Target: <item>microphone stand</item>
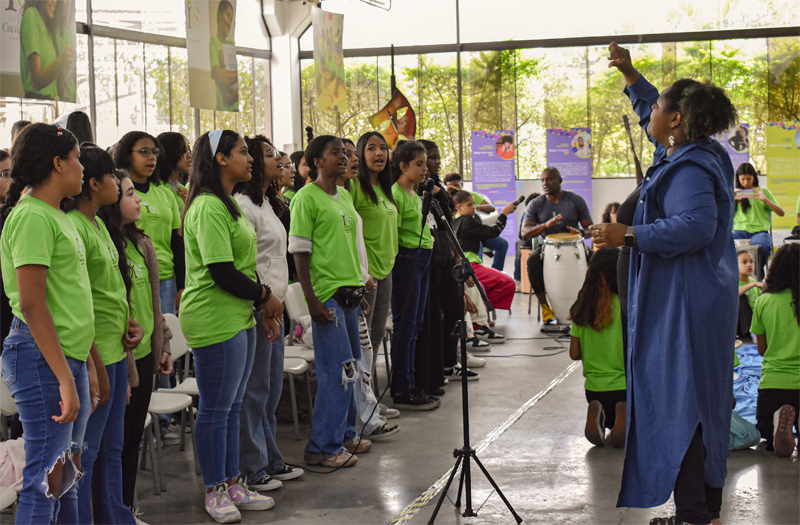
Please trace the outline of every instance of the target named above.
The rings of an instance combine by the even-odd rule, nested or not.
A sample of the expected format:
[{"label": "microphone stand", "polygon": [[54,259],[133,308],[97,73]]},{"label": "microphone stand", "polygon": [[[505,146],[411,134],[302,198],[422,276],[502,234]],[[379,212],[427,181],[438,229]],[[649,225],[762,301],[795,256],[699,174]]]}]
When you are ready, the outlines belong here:
[{"label": "microphone stand", "polygon": [[[469,427],[469,407],[467,378],[463,377],[461,382],[462,392],[463,448],[453,450],[453,455],[456,459],[455,465],[438,501],[428,524],[432,525],[452,483],[459,466],[463,463],[455,506],[460,509],[462,492],[464,488],[466,507],[462,515],[463,517],[478,516],[472,507],[472,494],[470,464],[470,459],[473,459],[512,514],[517,524],[521,523],[522,519],[515,511],[498,486],[478,458],[475,450],[470,446]],[[488,309],[492,309],[491,305],[475,274],[474,270],[462,249],[438,202],[433,198],[431,205],[443,223],[447,225],[445,229],[446,233],[454,243],[461,257],[461,261],[453,269],[453,276],[458,284],[459,294],[462,298],[462,305],[465,293],[465,282],[472,277]],[[460,312],[460,316],[454,328],[453,333],[460,340],[462,373],[467,374],[467,336],[466,325],[462,306]]]}]

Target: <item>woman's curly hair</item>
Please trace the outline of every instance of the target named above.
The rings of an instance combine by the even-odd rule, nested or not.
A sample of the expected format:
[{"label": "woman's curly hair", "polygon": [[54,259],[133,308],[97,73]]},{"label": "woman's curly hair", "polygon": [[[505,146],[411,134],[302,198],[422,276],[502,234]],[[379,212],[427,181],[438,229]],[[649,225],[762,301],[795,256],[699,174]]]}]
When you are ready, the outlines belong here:
[{"label": "woman's curly hair", "polygon": [[722,89],[709,83],[701,83],[691,79],[680,79],[662,93],[666,104],[665,110],[680,113],[682,117],[682,126],[688,140],[693,140],[704,137],[709,137],[729,129],[738,122],[737,111],[730,100]]},{"label": "woman's curly hair", "polygon": [[787,289],[791,289],[792,299],[792,306],[799,325],[800,325],[800,243],[790,243],[784,245],[778,250],[774,256],[766,277],[763,293],[778,293]]}]

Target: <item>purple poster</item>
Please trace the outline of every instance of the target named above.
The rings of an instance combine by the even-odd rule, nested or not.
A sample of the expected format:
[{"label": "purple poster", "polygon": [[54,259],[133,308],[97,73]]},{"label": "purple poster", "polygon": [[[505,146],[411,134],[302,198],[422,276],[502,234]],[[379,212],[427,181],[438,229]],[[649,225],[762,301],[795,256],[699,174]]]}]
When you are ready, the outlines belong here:
[{"label": "purple poster", "polygon": [[749,162],[750,139],[749,128],[749,124],[745,123],[740,123],[729,130],[713,137],[721,143],[729,154],[735,171],[742,163]]},{"label": "purple poster", "polygon": [[571,191],[583,197],[587,204],[591,214],[592,210],[592,140],[590,128],[572,128],[568,129],[546,129],[547,166],[556,168],[560,171],[562,178],[562,190]]},{"label": "purple poster", "polygon": [[[505,205],[516,200],[515,159],[515,148],[514,131],[506,130],[499,130],[494,132],[486,131],[472,131],[472,159],[473,191],[488,198],[499,212]],[[512,247],[516,241],[517,229],[516,214],[512,214],[508,219],[508,225],[501,235],[508,240]]]}]

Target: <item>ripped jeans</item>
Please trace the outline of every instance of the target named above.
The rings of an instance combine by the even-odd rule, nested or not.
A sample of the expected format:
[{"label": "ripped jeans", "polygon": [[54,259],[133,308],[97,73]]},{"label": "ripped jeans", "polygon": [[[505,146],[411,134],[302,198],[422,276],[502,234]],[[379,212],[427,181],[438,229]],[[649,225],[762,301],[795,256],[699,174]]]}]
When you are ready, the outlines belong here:
[{"label": "ripped jeans", "polygon": [[[24,478],[16,518],[17,524],[36,524],[49,523],[58,515],[67,520],[77,519],[77,491],[75,485],[81,475],[72,460],[74,455],[83,449],[85,431],[92,406],[89,389],[86,363],[72,358],[65,358],[73,374],[81,409],[74,423],[60,424],[53,420],[52,416],[61,414],[59,382],[38,347],[26,324],[14,316],[9,335],[5,338],[2,359],[2,376],[16,402],[24,429],[26,463],[22,473]],[[63,463],[60,488],[56,494],[51,494],[48,474],[58,461]]]},{"label": "ripped jeans", "polygon": [[358,383],[355,393],[355,401],[357,409],[357,422],[356,431],[360,436],[363,430],[363,436],[368,438],[370,434],[384,423],[379,417],[381,411],[376,408],[378,402],[373,391],[371,373],[373,354],[372,346],[366,317],[362,313],[359,317],[359,332],[362,355],[362,360],[357,362],[357,367],[359,376]]},{"label": "ripped jeans", "polygon": [[344,441],[358,438],[355,428],[357,414],[354,394],[358,377],[357,362],[362,359],[359,331],[359,321],[360,307],[345,309],[335,299],[331,298],[323,304],[335,319],[322,325],[312,320],[312,330],[318,386],[313,414],[312,428],[305,451],[310,454],[335,454],[342,450]]}]

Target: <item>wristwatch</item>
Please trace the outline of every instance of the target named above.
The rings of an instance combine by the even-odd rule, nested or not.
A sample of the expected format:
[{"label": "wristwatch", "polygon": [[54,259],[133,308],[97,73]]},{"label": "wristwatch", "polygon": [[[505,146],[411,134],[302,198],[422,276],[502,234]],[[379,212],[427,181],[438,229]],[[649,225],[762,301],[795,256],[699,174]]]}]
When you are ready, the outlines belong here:
[{"label": "wristwatch", "polygon": [[624,246],[632,248],[636,246],[635,230],[635,226],[628,226],[624,238]]}]

